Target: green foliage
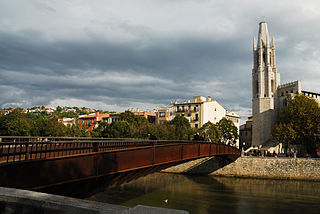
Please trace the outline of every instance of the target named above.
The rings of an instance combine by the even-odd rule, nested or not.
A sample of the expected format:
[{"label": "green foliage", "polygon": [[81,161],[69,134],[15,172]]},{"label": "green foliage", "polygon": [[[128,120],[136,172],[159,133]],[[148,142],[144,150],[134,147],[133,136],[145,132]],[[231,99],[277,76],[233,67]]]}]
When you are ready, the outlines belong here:
[{"label": "green foliage", "polygon": [[71,111],[67,111],[69,112],[62,112],[58,113],[58,116],[61,118],[65,117],[70,118],[74,118],[78,116],[78,113]]},{"label": "green foliage", "polygon": [[293,125],[290,123],[283,123],[279,122],[275,127],[273,133],[273,138],[279,142],[280,142],[284,143],[285,151],[288,153],[290,142],[294,142],[297,136],[297,134],[295,130],[293,129]]},{"label": "green foliage", "polygon": [[44,111],[43,111],[39,113],[33,113],[29,112],[25,114],[26,117],[31,120],[35,120],[41,118],[43,118],[49,115]]},{"label": "green foliage", "polygon": [[179,115],[178,114],[171,122],[171,123],[173,126],[174,133],[176,141],[177,140],[190,140],[192,137],[194,133],[194,131],[195,130],[191,129],[189,121],[184,117]]},{"label": "green foliage", "polygon": [[209,138],[211,142],[217,143],[221,141],[222,137],[222,132],[217,124],[214,124],[209,121],[205,124],[199,129],[200,135],[203,139],[209,140]]},{"label": "green foliage", "polygon": [[221,142],[225,144],[234,145],[239,136],[238,135],[238,130],[237,128],[232,121],[224,117],[218,122],[218,126],[221,132]]},{"label": "green foliage", "polygon": [[158,138],[156,139],[163,140],[171,140],[176,139],[174,132],[174,127],[168,122],[164,124],[151,124],[150,126],[149,133]]},{"label": "green foliage", "polygon": [[118,118],[122,121],[127,121],[129,123],[133,123],[135,120],[136,116],[130,111],[126,111],[120,114],[120,118]]},{"label": "green foliage", "polygon": [[8,114],[0,117],[0,135],[7,136],[29,136],[31,131],[32,126],[31,125],[28,120],[22,112],[21,109],[16,109],[14,110]]},{"label": "green foliage", "polygon": [[62,136],[66,136],[67,132],[67,127],[63,125],[64,124],[58,122],[56,118],[40,118],[35,121],[34,120],[34,125],[32,131],[32,135],[35,136],[55,136],[57,137]]},{"label": "green foliage", "polygon": [[21,109],[16,109],[8,114],[0,117],[0,135],[15,136],[76,136],[83,136],[84,132],[81,130],[79,125],[65,127],[62,123],[58,122],[58,118],[53,115],[48,115],[45,113],[28,113],[26,114],[22,113]]},{"label": "green foliage", "polygon": [[57,106],[56,111],[57,112],[59,113],[62,112],[63,109],[61,108],[63,107]]},{"label": "green foliage", "polygon": [[289,144],[289,143],[303,146],[310,155],[315,153],[320,141],[320,107],[316,101],[303,95],[297,95],[288,106],[282,109],[279,114],[279,120],[274,129],[273,134],[274,139],[282,143]]},{"label": "green foliage", "polygon": [[129,138],[131,137],[131,133],[132,127],[127,121],[117,121],[110,124],[110,125],[106,131],[106,136],[103,137],[116,138]]}]

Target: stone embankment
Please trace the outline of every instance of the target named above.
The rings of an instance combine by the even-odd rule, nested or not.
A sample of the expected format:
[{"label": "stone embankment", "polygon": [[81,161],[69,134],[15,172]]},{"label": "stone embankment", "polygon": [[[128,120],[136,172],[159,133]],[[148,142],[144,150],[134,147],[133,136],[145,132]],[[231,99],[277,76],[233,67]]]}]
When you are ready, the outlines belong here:
[{"label": "stone embankment", "polygon": [[292,158],[261,157],[241,157],[231,163],[222,158],[216,157],[208,157],[190,161],[164,170],[161,172],[190,174],[207,174],[215,176],[224,176],[241,177],[260,178],[283,179],[295,179],[316,181],[320,181],[320,159]]},{"label": "stone embankment", "polygon": [[224,176],[249,177],[260,178],[287,179],[298,179],[305,180],[320,181],[320,159],[293,158],[285,158],[263,157],[239,157],[236,161],[213,172],[209,175]]},{"label": "stone embankment", "polygon": [[190,213],[186,211],[163,208],[138,205],[132,208],[116,205],[86,200],[78,199],[67,197],[49,194],[17,189],[0,187],[0,213],[26,213],[41,214],[45,213],[49,214],[53,213],[58,214],[75,214],[73,213],[82,214],[96,214],[100,213],[117,214],[186,214]]}]

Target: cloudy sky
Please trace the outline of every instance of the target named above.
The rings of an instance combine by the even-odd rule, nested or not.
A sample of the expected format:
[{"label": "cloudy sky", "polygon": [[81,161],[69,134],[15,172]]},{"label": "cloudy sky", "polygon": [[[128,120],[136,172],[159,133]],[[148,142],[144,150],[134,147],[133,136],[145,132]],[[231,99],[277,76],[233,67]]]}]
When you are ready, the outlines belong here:
[{"label": "cloudy sky", "polygon": [[253,37],[257,37],[259,21],[268,21],[269,33],[275,37],[278,70],[281,74],[281,83],[301,79],[303,89],[320,93],[319,81],[320,77],[320,1],[278,0],[261,1],[255,0],[123,0],[0,0],[0,107],[30,107],[35,105],[56,106],[83,106],[112,111],[121,111],[129,108],[150,109],[168,104],[175,100],[184,101],[198,95],[211,96],[229,109],[241,115],[243,119],[251,114],[251,90],[252,44]]}]

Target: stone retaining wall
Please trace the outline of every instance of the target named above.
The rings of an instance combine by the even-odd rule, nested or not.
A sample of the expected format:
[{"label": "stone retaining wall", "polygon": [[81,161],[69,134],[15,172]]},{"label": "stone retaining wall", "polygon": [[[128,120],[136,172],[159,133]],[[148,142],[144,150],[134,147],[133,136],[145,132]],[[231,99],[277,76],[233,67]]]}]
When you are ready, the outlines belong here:
[{"label": "stone retaining wall", "polygon": [[122,206],[118,205],[109,204],[93,201],[79,199],[55,195],[24,190],[17,189],[11,188],[0,187],[0,213],[21,213],[44,214],[75,214],[73,213],[82,214],[144,214],[188,214],[189,212],[181,210],[163,208],[138,205],[132,208]]},{"label": "stone retaining wall", "polygon": [[298,179],[320,181],[320,159],[291,158],[285,158],[263,157],[240,157],[234,162],[211,173],[210,175],[225,176],[249,177],[264,178],[293,179]]}]

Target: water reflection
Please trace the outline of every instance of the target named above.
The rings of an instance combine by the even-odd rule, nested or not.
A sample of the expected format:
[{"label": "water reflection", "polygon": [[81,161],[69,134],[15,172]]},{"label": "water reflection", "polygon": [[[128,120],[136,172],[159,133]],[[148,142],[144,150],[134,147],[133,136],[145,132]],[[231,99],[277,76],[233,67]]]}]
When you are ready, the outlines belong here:
[{"label": "water reflection", "polygon": [[[202,214],[217,213],[285,213],[284,212],[297,213],[307,212],[308,213],[319,213],[320,195],[320,182],[315,182],[276,180],[247,179],[204,176],[188,176],[177,174],[156,173],[119,186],[121,187],[113,189],[94,195],[90,199],[108,203],[118,204],[132,207],[139,204],[161,207],[186,210],[192,213],[200,213]],[[163,201],[168,198],[167,204]]]}]

